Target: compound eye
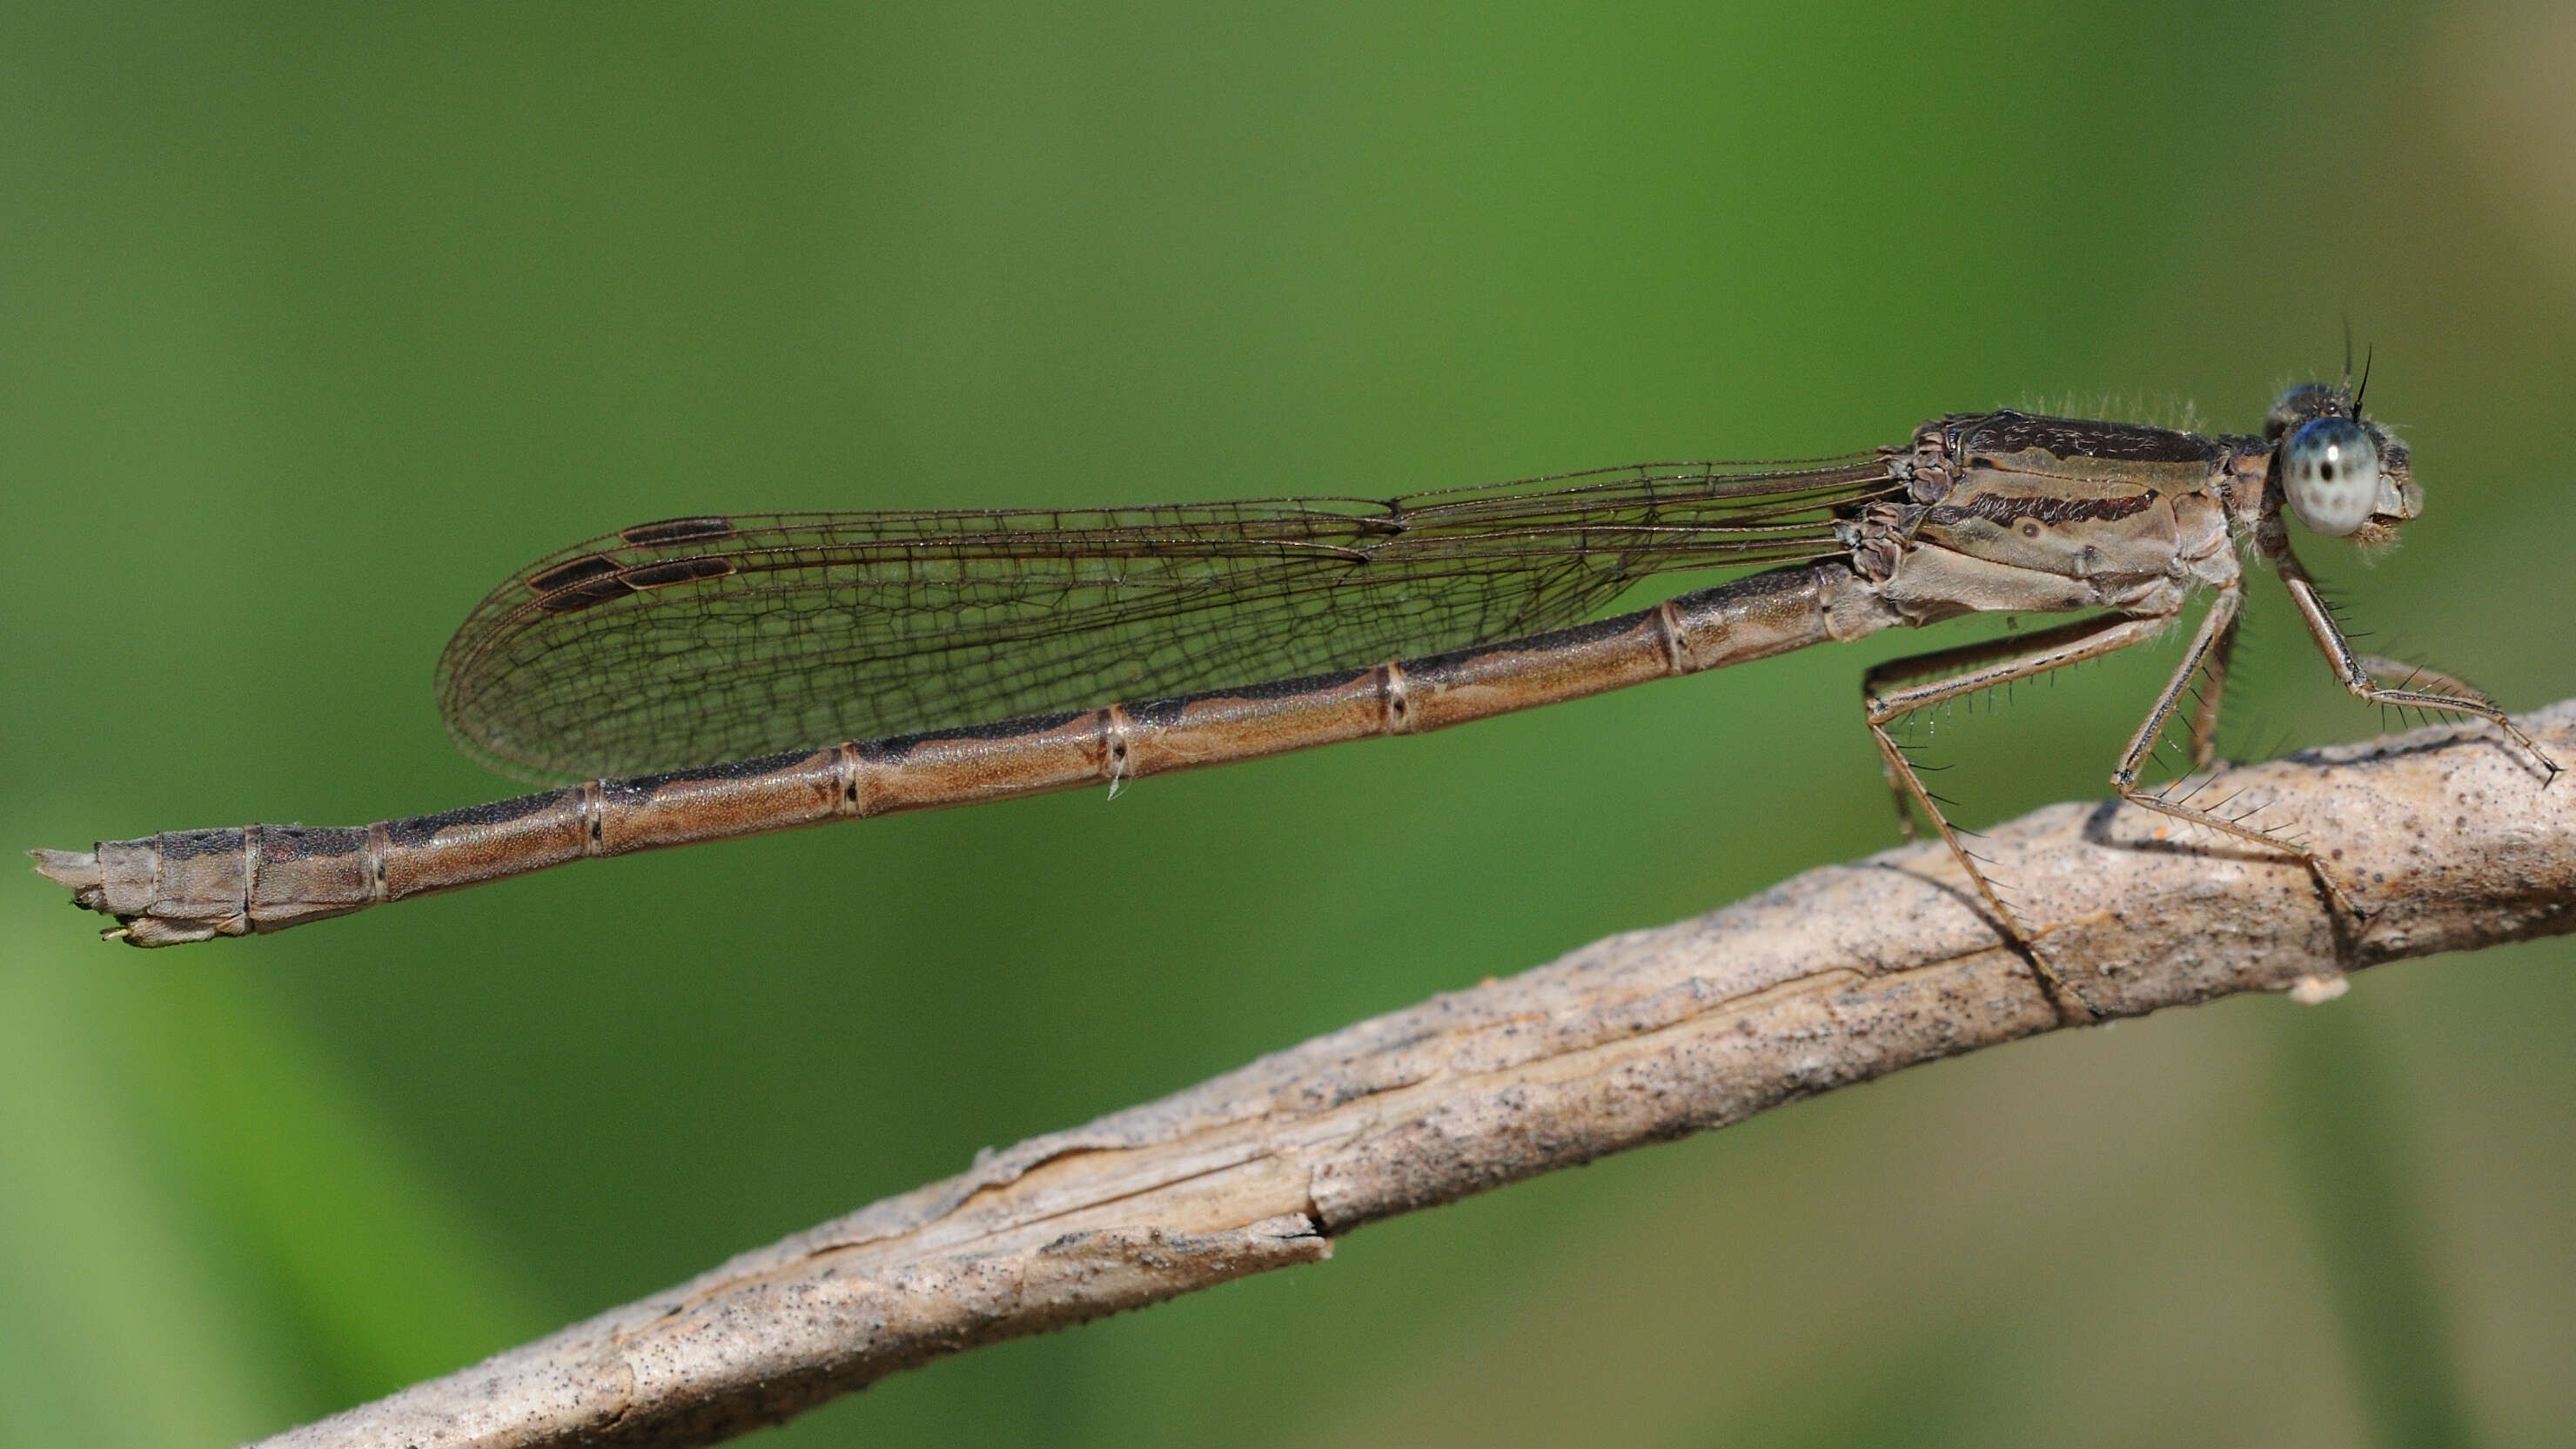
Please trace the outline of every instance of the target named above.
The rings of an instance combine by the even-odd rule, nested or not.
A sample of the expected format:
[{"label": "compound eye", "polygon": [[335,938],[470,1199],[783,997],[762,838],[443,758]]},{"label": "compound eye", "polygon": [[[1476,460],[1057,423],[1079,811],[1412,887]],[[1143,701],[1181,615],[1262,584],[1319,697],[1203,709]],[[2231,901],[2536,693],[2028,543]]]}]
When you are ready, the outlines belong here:
[{"label": "compound eye", "polygon": [[2290,509],[2307,528],[2326,537],[2347,537],[2371,518],[2381,492],[2379,451],[2363,427],[2348,417],[2322,417],[2301,424],[2285,446],[2282,459],[2284,487]]}]

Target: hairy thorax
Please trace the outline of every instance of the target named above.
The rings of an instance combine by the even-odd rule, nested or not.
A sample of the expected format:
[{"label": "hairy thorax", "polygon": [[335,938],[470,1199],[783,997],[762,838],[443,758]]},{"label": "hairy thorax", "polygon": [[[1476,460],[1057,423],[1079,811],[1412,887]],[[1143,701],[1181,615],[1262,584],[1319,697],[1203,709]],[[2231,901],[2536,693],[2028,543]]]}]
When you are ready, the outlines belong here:
[{"label": "hairy thorax", "polygon": [[2136,615],[2174,614],[2194,588],[2232,583],[2237,570],[2220,489],[2237,462],[2229,440],[2138,428],[2105,437],[2061,420],[2002,413],[1940,419],[1926,426],[1891,466],[1909,485],[1906,501],[1871,505],[1849,532],[1854,565],[1910,623],[1922,624],[1973,612],[2073,612],[2101,609]]}]

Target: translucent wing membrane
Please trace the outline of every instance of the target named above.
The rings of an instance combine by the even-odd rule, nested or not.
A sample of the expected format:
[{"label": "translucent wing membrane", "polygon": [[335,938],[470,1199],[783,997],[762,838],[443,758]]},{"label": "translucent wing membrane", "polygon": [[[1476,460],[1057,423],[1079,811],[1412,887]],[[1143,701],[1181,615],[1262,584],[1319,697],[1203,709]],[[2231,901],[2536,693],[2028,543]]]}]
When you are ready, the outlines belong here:
[{"label": "translucent wing membrane", "polygon": [[1835,551],[1833,519],[1894,488],[1876,454],[1804,463],[1647,465],[1376,501],[1314,498],[1075,511],[822,513],[692,518],[642,525],[553,554],[512,577],[476,608],[440,660],[439,708],[461,748],[501,772],[536,780],[636,774],[821,745],[1256,683],[1448,650],[1578,623],[1649,573],[1806,559]]}]

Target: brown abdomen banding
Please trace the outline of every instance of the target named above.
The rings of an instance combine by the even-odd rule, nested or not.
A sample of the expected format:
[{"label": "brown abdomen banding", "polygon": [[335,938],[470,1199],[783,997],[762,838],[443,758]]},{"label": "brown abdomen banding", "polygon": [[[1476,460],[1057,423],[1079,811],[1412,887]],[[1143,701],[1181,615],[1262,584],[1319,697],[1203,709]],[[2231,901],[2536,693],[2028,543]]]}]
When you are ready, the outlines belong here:
[{"label": "brown abdomen banding", "polygon": [[836,751],[777,754],[700,769],[597,782],[592,788],[589,830],[594,854],[615,855],[822,822],[835,816],[844,785]]},{"label": "brown abdomen banding", "polygon": [[[127,920],[126,939],[148,946],[277,929],[373,904],[534,871],[574,860],[760,833],[847,817],[964,804],[1246,759],[1342,740],[1419,732],[1876,631],[1900,620],[1845,563],[1796,565],[1669,600],[1648,610],[1546,634],[1332,674],[836,746],[555,790],[462,810],[350,828],[272,827],[186,832],[100,845],[94,854],[45,853],[39,866],[88,906]],[[571,593],[619,579],[602,574],[572,577]],[[676,560],[670,582],[683,582],[693,560]]]},{"label": "brown abdomen banding", "polygon": [[383,842],[378,827],[257,826],[250,831],[254,838],[246,853],[252,873],[245,892],[247,912],[257,929],[270,930],[354,911],[386,899],[380,870]]},{"label": "brown abdomen banding", "polygon": [[1399,664],[1280,681],[1240,690],[1213,691],[1142,702],[1124,710],[1129,723],[1124,775],[1135,776],[1164,773],[1389,732],[1390,697],[1401,702],[1409,693]]},{"label": "brown abdomen banding", "polygon": [[383,822],[384,853],[381,868],[387,900],[398,900],[576,860],[589,853],[582,807],[583,789],[573,788],[528,795],[461,810]]},{"label": "brown abdomen banding", "polygon": [[1091,783],[1109,778],[1104,752],[1109,710],[1044,715],[986,726],[851,743],[859,758],[860,814],[871,815],[976,802]]},{"label": "brown abdomen banding", "polygon": [[1681,672],[1665,642],[1671,626],[1660,608],[1516,641],[1452,652],[1407,663],[1415,730],[1428,731],[1498,714],[1577,698]]}]

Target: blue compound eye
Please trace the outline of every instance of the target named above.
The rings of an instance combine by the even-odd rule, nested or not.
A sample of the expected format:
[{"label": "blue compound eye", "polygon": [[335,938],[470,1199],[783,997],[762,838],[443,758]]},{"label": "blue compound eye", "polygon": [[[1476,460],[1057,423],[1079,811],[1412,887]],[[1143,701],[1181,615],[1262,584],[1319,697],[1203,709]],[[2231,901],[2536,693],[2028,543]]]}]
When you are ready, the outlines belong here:
[{"label": "blue compound eye", "polygon": [[2326,537],[2349,537],[2371,518],[2381,492],[2379,449],[2358,422],[2341,416],[2312,419],[2299,427],[2284,447],[2281,468],[2288,507],[2308,529]]}]

